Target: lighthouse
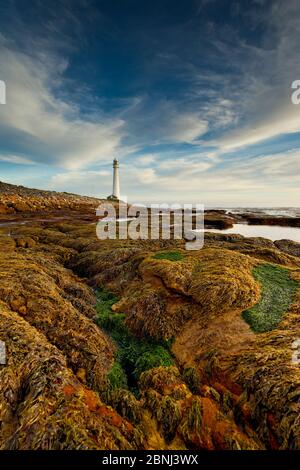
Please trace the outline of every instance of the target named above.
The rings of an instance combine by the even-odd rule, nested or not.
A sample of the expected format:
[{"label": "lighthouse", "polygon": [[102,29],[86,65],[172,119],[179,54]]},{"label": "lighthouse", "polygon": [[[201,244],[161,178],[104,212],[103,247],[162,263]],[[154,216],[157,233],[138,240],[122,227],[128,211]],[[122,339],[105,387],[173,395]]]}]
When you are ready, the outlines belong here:
[{"label": "lighthouse", "polygon": [[107,198],[110,199],[119,200],[120,198],[120,192],[119,173],[119,162],[117,158],[116,157],[113,161],[113,190],[112,195],[111,195]]}]

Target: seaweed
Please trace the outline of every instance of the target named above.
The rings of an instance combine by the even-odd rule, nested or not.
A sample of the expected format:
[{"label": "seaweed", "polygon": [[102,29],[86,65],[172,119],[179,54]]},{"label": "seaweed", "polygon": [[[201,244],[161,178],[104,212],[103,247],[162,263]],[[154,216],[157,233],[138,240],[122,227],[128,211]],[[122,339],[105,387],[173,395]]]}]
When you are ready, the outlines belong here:
[{"label": "seaweed", "polygon": [[117,359],[113,364],[113,365],[108,374],[107,373],[107,378],[112,389],[120,389],[124,388],[125,389],[128,387],[127,378],[126,374],[122,366]]},{"label": "seaweed", "polygon": [[156,416],[157,420],[161,427],[164,436],[167,443],[171,442],[174,438],[176,433],[177,428],[181,420],[181,413],[180,408],[176,400],[172,399],[169,395],[162,398],[162,399],[157,411]]},{"label": "seaweed", "polygon": [[180,261],[184,259],[184,255],[181,252],[177,251],[167,251],[163,252],[154,253],[153,258],[158,259],[173,261],[173,262]]},{"label": "seaweed", "polygon": [[199,374],[195,368],[196,367],[188,367],[184,369],[183,374],[183,378],[192,392],[192,393],[197,394],[199,393],[200,386],[201,384],[201,380]]},{"label": "seaweed", "polygon": [[113,340],[117,343],[118,348],[115,357],[114,365],[108,375],[108,380],[113,388],[129,388],[137,395],[139,394],[137,386],[137,382],[140,376],[144,371],[161,366],[172,366],[173,360],[170,351],[166,348],[166,343],[156,341],[150,338],[143,339],[135,337],[127,328],[125,324],[125,315],[121,313],[114,313],[111,308],[113,304],[117,302],[117,298],[112,294],[102,288],[97,291],[97,306],[96,308],[98,313],[97,324],[108,333]]},{"label": "seaweed", "polygon": [[192,435],[195,434],[199,436],[201,431],[202,425],[202,405],[201,400],[195,397],[192,401],[191,406],[188,410],[181,424],[181,431],[186,441],[192,441]]},{"label": "seaweed", "polygon": [[290,278],[289,270],[281,267],[269,264],[257,265],[253,270],[253,276],[261,284],[261,297],[258,303],[251,308],[244,311],[242,315],[243,319],[248,323],[254,332],[259,333],[270,331],[276,328],[281,321],[284,315],[287,311],[293,300],[296,292],[299,287],[299,283]]}]

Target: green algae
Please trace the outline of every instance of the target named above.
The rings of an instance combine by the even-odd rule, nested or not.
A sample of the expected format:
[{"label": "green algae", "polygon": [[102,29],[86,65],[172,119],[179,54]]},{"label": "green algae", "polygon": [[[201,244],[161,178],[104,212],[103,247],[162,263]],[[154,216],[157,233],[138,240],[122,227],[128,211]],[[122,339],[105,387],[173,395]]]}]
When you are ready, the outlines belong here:
[{"label": "green algae", "polygon": [[115,357],[114,365],[108,375],[108,379],[112,388],[115,389],[127,387],[137,393],[137,382],[140,376],[143,372],[156,367],[163,366],[167,367],[173,365],[173,359],[168,347],[167,343],[157,341],[150,339],[138,338],[132,335],[124,323],[125,315],[121,313],[114,313],[111,308],[114,303],[118,300],[115,296],[104,289],[97,290],[97,324],[108,333],[111,338],[115,341],[118,347]]},{"label": "green algae", "polygon": [[259,333],[270,331],[276,328],[281,321],[284,315],[288,310],[293,300],[299,285],[295,280],[291,279],[289,270],[281,267],[269,264],[257,265],[253,270],[253,276],[261,284],[261,297],[259,302],[251,308],[243,312],[242,317],[250,326],[254,332]]},{"label": "green algae", "polygon": [[166,251],[164,252],[160,252],[153,255],[153,258],[158,259],[167,260],[175,262],[176,261],[180,261],[184,259],[184,255],[181,252],[177,251]]}]

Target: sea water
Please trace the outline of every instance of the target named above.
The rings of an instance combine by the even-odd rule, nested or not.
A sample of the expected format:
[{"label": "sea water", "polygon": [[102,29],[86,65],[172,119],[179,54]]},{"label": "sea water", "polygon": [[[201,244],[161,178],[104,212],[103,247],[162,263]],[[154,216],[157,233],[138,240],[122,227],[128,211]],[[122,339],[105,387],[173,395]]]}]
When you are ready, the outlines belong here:
[{"label": "sea water", "polygon": [[242,235],[246,237],[261,237],[266,238],[273,241],[283,239],[293,240],[294,241],[300,243],[300,228],[262,225],[234,224],[232,228],[225,229],[221,230],[217,229],[205,229],[205,232],[212,232],[226,234],[238,234]]}]

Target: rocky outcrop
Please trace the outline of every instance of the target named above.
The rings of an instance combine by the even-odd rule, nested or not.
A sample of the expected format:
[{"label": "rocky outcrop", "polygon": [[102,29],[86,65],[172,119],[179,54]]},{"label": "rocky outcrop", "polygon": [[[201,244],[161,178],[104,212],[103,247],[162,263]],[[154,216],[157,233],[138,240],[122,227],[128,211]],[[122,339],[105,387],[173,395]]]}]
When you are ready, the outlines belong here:
[{"label": "rocky outcrop", "polygon": [[50,256],[45,256],[37,250],[33,252],[23,248],[7,250],[4,241],[6,237],[2,237],[2,244],[3,250],[0,257],[0,299],[6,303],[9,308],[23,317],[27,322],[45,335],[49,341],[61,350],[67,358],[69,365],[75,373],[82,368],[86,371],[87,380],[88,384],[100,389],[105,380],[105,374],[110,367],[113,356],[113,345],[106,336],[94,324],[92,320],[95,314],[92,307],[95,300],[90,290],[71,273],[61,266]]},{"label": "rocky outcrop", "polygon": [[61,211],[78,211],[82,212],[86,211],[90,212],[98,206],[102,200],[95,198],[67,193],[26,188],[22,186],[11,185],[11,184],[0,182],[0,216],[10,216],[14,215],[18,217],[32,214],[37,215],[42,213],[57,212],[62,215]]},{"label": "rocky outcrop", "polygon": [[1,423],[0,446],[1,450],[24,449],[40,450],[85,449],[135,449],[136,444],[132,425],[103,403],[97,394],[80,382],[69,367],[65,355],[47,340],[46,336],[19,314],[8,309],[2,301],[0,313],[0,340],[5,341],[7,353],[7,364],[0,366],[0,419]]},{"label": "rocky outcrop", "polygon": [[203,320],[210,315],[221,315],[234,309],[245,309],[257,302],[259,295],[259,287],[252,277],[251,272],[253,261],[250,257],[227,250],[206,249],[195,253],[181,251],[183,258],[179,261],[170,261],[167,257],[171,252],[166,253],[166,259],[157,259],[152,256],[147,257],[139,264],[139,275],[145,288],[141,289],[139,284],[134,284],[119,304],[117,310],[126,312],[126,321],[131,330],[137,334],[148,335],[159,338],[168,339],[177,334],[188,319],[193,318],[200,312]]},{"label": "rocky outcrop", "polygon": [[233,227],[233,224],[237,222],[234,216],[230,216],[226,215],[225,211],[205,211],[205,212],[204,216],[205,228],[212,229],[227,229]]},{"label": "rocky outcrop", "polygon": [[277,248],[286,253],[293,256],[300,256],[300,243],[295,242],[290,240],[278,240],[274,242],[274,244]]},{"label": "rocky outcrop", "polygon": [[[185,251],[183,240],[97,240],[94,225],[78,220],[76,224],[53,223],[46,229],[37,223],[32,226],[15,228],[12,236],[0,236],[0,339],[7,343],[8,365],[0,366],[1,448],[30,449],[116,448],[191,449],[275,449],[300,448],[299,405],[297,399],[300,392],[300,368],[292,362],[294,340],[299,337],[300,291],[287,307],[282,319],[272,330],[257,334],[244,319],[243,312],[254,307],[262,300],[265,293],[253,273],[257,266],[270,265],[284,269],[288,276],[300,283],[300,264],[296,246],[285,241],[275,242],[260,238],[246,238],[235,235],[206,234],[204,250],[192,252]],[[94,322],[96,297],[92,288],[106,288],[119,297],[108,315],[116,315],[116,329],[121,316],[128,330],[142,341],[159,341],[171,350],[174,364],[166,366],[153,366],[141,374],[132,388],[111,390],[106,381],[116,363],[118,345]]]},{"label": "rocky outcrop", "polygon": [[187,448],[193,448],[207,450],[221,450],[260,449],[261,445],[254,434],[249,436],[232,420],[229,414],[230,408],[217,390],[205,385],[199,387],[198,393],[193,394],[182,378],[179,370],[175,367],[160,367],[143,373],[140,380],[140,385],[145,407],[155,416],[160,430],[167,442],[185,442]]},{"label": "rocky outcrop", "polygon": [[[50,254],[53,262],[69,267],[79,275],[87,277],[93,287],[105,286],[121,298],[113,307],[113,311],[125,313],[125,325],[142,339],[146,337],[171,341],[176,369],[161,368],[148,371],[139,379],[141,396],[138,401],[128,392],[120,391],[120,395],[109,402],[116,410],[123,410],[125,419],[131,420],[131,425],[138,428],[143,442],[139,447],[166,448],[246,449],[251,448],[299,448],[298,406],[293,398],[300,392],[300,371],[292,362],[292,344],[298,333],[299,301],[297,297],[277,327],[264,333],[255,333],[243,319],[242,313],[259,302],[262,294],[261,287],[253,275],[253,267],[268,263],[284,267],[294,279],[299,280],[300,261],[297,257],[279,250],[274,243],[268,240],[210,234],[206,238],[206,247],[198,252],[186,252],[182,241],[171,240],[167,241],[96,240],[95,227],[91,225],[59,225],[46,229],[20,227],[15,235],[17,245],[16,256],[26,258],[28,264],[33,262],[33,253],[41,260],[48,274],[54,273],[58,284],[59,274],[47,265]],[[55,320],[52,316],[48,326],[33,319],[32,311],[25,315],[18,313],[23,319],[40,330],[68,359],[69,353],[59,335],[50,337],[48,330]],[[84,377],[80,369],[86,368],[86,361],[77,363],[70,362],[70,366],[79,377]],[[17,240],[35,239],[36,245],[22,247]],[[68,302],[82,296],[75,287]],[[87,376],[87,384],[96,391],[98,385]],[[15,283],[21,283],[24,276],[22,272]],[[80,280],[69,273],[75,285]],[[39,319],[38,308],[33,314]],[[80,309],[75,303],[72,308]]]},{"label": "rocky outcrop", "polygon": [[296,227],[300,227],[300,218],[298,217],[289,217],[267,216],[251,216],[245,215],[244,217],[250,225],[272,225],[283,226]]}]

